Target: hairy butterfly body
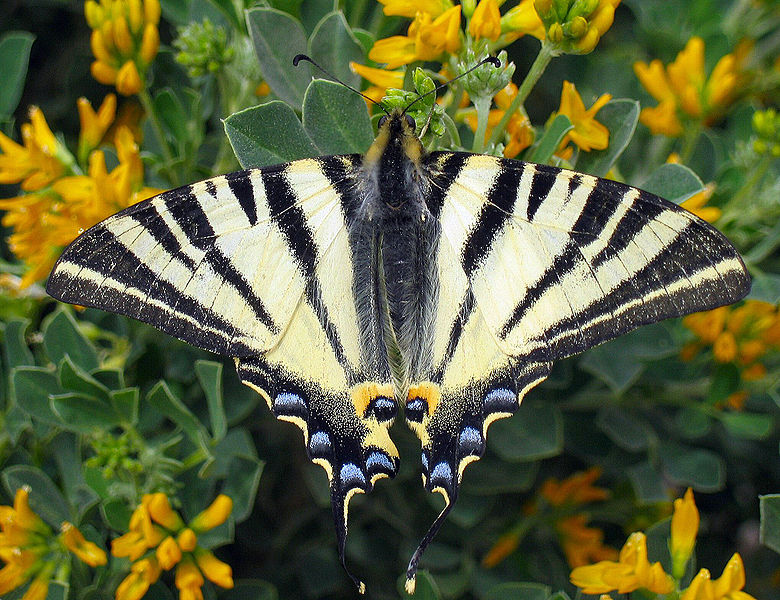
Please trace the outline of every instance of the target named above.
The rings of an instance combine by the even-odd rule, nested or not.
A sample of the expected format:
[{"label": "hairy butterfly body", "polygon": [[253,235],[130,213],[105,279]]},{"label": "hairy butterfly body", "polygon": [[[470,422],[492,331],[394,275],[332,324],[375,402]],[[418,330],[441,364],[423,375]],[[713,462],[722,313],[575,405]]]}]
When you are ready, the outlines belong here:
[{"label": "hairy butterfly body", "polygon": [[717,230],[672,203],[623,184],[557,168],[475,154],[423,151],[409,116],[396,112],[381,119],[376,140],[365,155],[327,156],[230,174],[169,191],[126,209],[87,231],[66,249],[50,276],[47,291],[60,300],[104,309],[139,319],[198,347],[235,358],[239,378],[262,395],[276,416],[300,426],[310,458],[325,469],[329,480],[340,555],[343,563],[349,498],[372,489],[378,479],[396,475],[399,457],[388,431],[400,411],[422,442],[422,472],[425,489],[442,494],[446,504],[410,560],[406,588],[413,591],[418,559],[455,502],[464,468],[483,454],[489,423],[512,414],[526,393],[548,375],[552,361],[577,353],[645,324],[737,301],[749,291],[750,279],[737,252]]}]

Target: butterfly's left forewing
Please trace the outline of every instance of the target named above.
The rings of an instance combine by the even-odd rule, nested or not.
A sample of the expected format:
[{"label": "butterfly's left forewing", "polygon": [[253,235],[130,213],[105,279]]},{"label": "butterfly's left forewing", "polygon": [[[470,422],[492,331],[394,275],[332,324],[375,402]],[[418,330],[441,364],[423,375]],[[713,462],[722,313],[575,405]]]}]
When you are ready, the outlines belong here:
[{"label": "butterfly's left forewing", "polygon": [[354,293],[354,274],[347,222],[350,206],[354,205],[350,184],[360,159],[356,156],[333,156],[231,174],[161,194],[115,215],[82,235],[64,252],[51,275],[47,290],[58,299],[117,312],[148,322],[166,332],[206,350],[235,356],[240,380],[260,392],[276,416],[301,427],[309,456],[328,473],[342,559],[349,499],[354,493],[370,491],[377,478],[395,475],[399,457],[387,431],[395,415],[395,401],[387,370],[370,359],[378,354],[364,347],[376,342],[360,330]]}]

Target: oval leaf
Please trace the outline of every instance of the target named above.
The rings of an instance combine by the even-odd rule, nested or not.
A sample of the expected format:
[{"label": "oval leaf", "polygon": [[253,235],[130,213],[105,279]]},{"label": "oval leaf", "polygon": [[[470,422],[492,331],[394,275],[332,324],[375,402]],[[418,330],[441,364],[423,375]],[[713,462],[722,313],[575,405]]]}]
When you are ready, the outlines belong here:
[{"label": "oval leaf", "polygon": [[549,403],[535,402],[523,402],[513,417],[502,420],[493,425],[488,439],[491,446],[498,456],[508,461],[531,461],[556,455],[561,452],[563,445],[563,435],[562,420],[558,409]]},{"label": "oval leaf", "polygon": [[76,321],[69,310],[61,309],[56,311],[44,321],[42,329],[44,346],[51,361],[58,365],[66,354],[70,356],[74,363],[87,372],[97,368],[99,364],[95,347],[80,331]]},{"label": "oval leaf", "polygon": [[267,166],[298,159],[318,156],[319,152],[307,134],[291,107],[280,100],[245,109],[230,116],[224,122],[225,130],[238,160],[244,168],[253,168]]},{"label": "oval leaf", "polygon": [[18,105],[23,89],[28,66],[30,52],[35,36],[27,32],[21,31],[12,31],[5,34],[0,39],[0,71],[3,75],[3,83],[0,87],[0,117],[11,115]]},{"label": "oval leaf", "polygon": [[546,164],[557,148],[563,138],[574,127],[569,119],[566,115],[558,114],[545,132],[539,143],[532,151],[528,159],[530,162]]},{"label": "oval leaf", "polygon": [[305,91],[311,78],[311,70],[308,63],[302,63],[295,67],[292,62],[294,56],[307,46],[307,40],[302,24],[285,12],[270,8],[259,7],[248,10],[246,14],[248,29],[263,76],[275,94],[281,99],[299,109],[301,107]]},{"label": "oval leaf", "polygon": [[639,187],[644,190],[659,196],[675,203],[680,204],[695,194],[704,189],[704,185],[698,176],[689,168],[679,164],[670,163],[659,166]]},{"label": "oval leaf", "polygon": [[26,465],[17,465],[9,467],[3,471],[2,478],[7,491],[13,497],[18,489],[25,485],[30,487],[29,503],[32,510],[54,528],[58,530],[63,521],[69,521],[73,520],[71,508],[57,486],[42,470]]},{"label": "oval leaf", "polygon": [[306,92],[303,107],[303,127],[319,150],[321,154],[339,154],[364,153],[373,141],[373,132],[366,104],[363,98],[339,84],[325,80],[313,80]]},{"label": "oval leaf", "polygon": [[360,77],[349,68],[349,62],[360,62],[363,58],[363,51],[361,45],[352,33],[341,11],[334,11],[324,16],[314,29],[309,44],[309,53],[327,72],[349,85],[357,88],[360,84]]}]

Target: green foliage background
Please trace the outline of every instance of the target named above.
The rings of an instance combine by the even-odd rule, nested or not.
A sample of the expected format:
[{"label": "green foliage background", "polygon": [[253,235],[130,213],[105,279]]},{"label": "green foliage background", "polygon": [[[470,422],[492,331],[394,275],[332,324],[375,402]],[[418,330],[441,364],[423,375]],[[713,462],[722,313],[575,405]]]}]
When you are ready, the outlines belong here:
[{"label": "green foliage background", "polygon": [[[238,585],[228,592],[205,587],[208,598],[348,598],[355,595],[337,560],[325,474],[306,458],[298,428],[275,420],[258,396],[238,382],[231,361],[200,352],[139,323],[92,310],[76,311],[35,294],[0,298],[3,333],[0,453],[3,505],[24,482],[33,488],[33,508],[54,525],[69,519],[102,546],[124,530],[139,493],[162,490],[178,499],[182,513],[191,518],[220,490],[236,501],[231,522],[210,533],[207,544],[232,566]],[[551,522],[530,528],[517,551],[493,570],[479,563],[501,535],[527,518],[525,509],[544,480],[599,465],[612,498],[587,508],[592,523],[604,530],[607,542],[619,549],[629,531],[650,527],[651,559],[667,564],[668,502],[691,485],[703,517],[696,558],[716,575],[735,550],[745,558],[749,592],[758,598],[777,597],[780,562],[780,511],[777,497],[765,497],[760,515],[759,496],[780,492],[778,357],[768,358],[769,371],[740,413],[716,408],[739,385],[732,370],[703,358],[684,364],[678,354],[691,335],[677,320],[644,328],[557,365],[550,378],[530,394],[514,417],[492,426],[486,456],[467,470],[458,506],[423,560],[417,598],[547,598],[559,589],[574,597],[566,563]],[[364,151],[374,137],[363,99],[332,83],[312,80],[308,66],[293,68],[286,55],[306,51],[350,84],[360,86],[347,61],[363,62],[372,41],[398,31],[404,20],[384,17],[375,2],[275,1],[243,11],[225,0],[165,0],[162,49],[154,65],[152,93],[174,161],[163,166],[159,147],[147,125],[144,147],[149,184],[171,188],[171,170],[182,183],[245,166],[260,166],[307,156]],[[611,133],[610,149],[578,156],[576,168],[603,176],[613,166],[624,180],[679,202],[701,189],[703,180],[719,183],[714,203],[725,206],[750,180],[750,167],[742,160],[751,137],[750,118],[757,107],[777,105],[777,81],[733,107],[723,122],[702,134],[686,166],[662,166],[671,145],[637,123],[639,105],[650,101],[631,70],[633,61],[660,58],[667,64],[695,33],[706,38],[708,68],[745,35],[777,54],[780,14],[768,1],[763,21],[750,21],[746,2],[718,0],[627,0],[618,8],[615,24],[591,55],[556,58],[525,104],[533,123],[544,123],[558,100],[562,79],[574,81],[585,101],[606,92],[616,98],[598,114]],[[89,77],[89,34],[79,2],[11,2],[0,7],[0,71],[9,83],[0,94],[0,114],[6,134],[24,120],[28,104],[41,105],[52,127],[72,143],[79,129],[74,100],[84,94],[96,103],[108,90]],[[419,441],[401,424],[392,430],[403,460],[395,482],[381,481],[372,495],[353,499],[347,553],[350,567],[368,583],[371,598],[398,598],[408,557],[441,506],[419,486]],[[757,281],[751,297],[775,304],[780,296],[778,201],[777,160],[726,233],[748,257]],[[221,74],[192,77],[173,59],[176,28],[206,18],[236,36],[249,34],[254,49],[238,48],[239,59]],[[108,598],[127,567],[115,560],[95,576],[76,570],[70,588],[54,589],[49,597]],[[260,105],[239,80],[257,67],[274,92],[271,101]],[[526,36],[508,49],[520,75],[527,71],[538,49],[538,41]],[[550,121],[530,151],[535,160],[548,161],[562,133]],[[172,586],[164,578],[146,597],[170,599]],[[15,272],[14,257],[3,248],[4,271]],[[33,33],[29,69],[24,64],[32,37],[9,31]],[[225,131],[238,159],[226,152]]]}]

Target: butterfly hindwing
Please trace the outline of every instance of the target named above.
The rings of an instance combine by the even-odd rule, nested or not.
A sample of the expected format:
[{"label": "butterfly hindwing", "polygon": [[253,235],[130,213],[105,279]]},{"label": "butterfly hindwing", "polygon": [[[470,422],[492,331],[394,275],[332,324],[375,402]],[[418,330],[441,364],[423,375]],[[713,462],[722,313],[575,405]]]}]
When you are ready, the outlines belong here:
[{"label": "butterfly hindwing", "polygon": [[339,190],[339,177],[346,180],[361,158],[334,156],[230,174],[167,192],[126,209],[83,234],[63,253],[50,278],[47,291],[58,299],[117,312],[142,320],[200,348],[236,357],[239,378],[262,395],[276,416],[300,426],[310,458],[325,469],[329,479],[340,550],[343,559],[348,503],[353,493],[370,491],[377,478],[395,475],[399,456],[387,432],[397,410],[387,368],[378,365],[374,353],[364,350],[379,343],[359,328],[347,217],[352,200],[347,189]]}]

